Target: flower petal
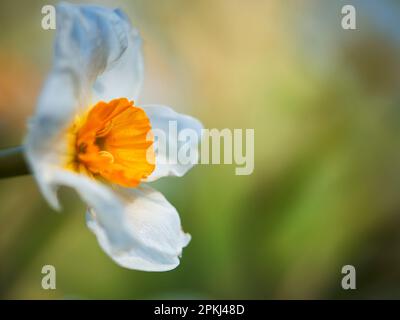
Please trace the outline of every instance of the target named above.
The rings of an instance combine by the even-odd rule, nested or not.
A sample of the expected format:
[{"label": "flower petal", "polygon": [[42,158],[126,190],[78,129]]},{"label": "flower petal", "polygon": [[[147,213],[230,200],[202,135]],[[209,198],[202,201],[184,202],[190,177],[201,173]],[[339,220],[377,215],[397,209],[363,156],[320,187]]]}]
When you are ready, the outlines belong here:
[{"label": "flower petal", "polygon": [[165,271],[173,269],[179,265],[179,257],[182,252],[182,248],[186,246],[190,240],[190,235],[184,233],[181,228],[180,218],[176,210],[165,198],[161,193],[147,186],[141,186],[136,189],[127,189],[116,187],[115,190],[125,202],[125,207],[124,214],[126,226],[130,230],[132,241],[128,249],[123,251],[115,249],[113,244],[109,237],[110,233],[108,229],[108,225],[101,224],[97,216],[97,212],[87,214],[87,222],[88,226],[96,235],[100,245],[107,254],[118,264],[126,268],[147,271]]},{"label": "flower petal", "polygon": [[[61,71],[67,71],[75,82],[75,87],[82,107],[87,108],[88,104],[97,102],[92,99],[106,90],[109,95],[112,89],[106,87],[103,80],[110,80],[107,74],[118,71],[123,80],[133,79],[132,82],[117,84],[111,87],[117,90],[112,98],[116,98],[122,92],[116,85],[129,87],[130,91],[125,92],[121,95],[130,99],[139,88],[142,76],[142,59],[140,51],[140,39],[136,30],[132,29],[129,20],[121,11],[90,5],[77,5],[62,3],[57,6],[57,32],[55,42],[55,49],[52,74]],[[131,75],[132,71],[139,71],[138,75]],[[131,69],[125,69],[129,62]],[[56,95],[57,91],[48,93]],[[75,108],[80,107],[75,105],[69,108]],[[122,64],[124,69],[120,70]]]},{"label": "flower petal", "polygon": [[126,223],[123,213],[124,209],[124,205],[120,198],[109,188],[102,184],[94,180],[83,175],[79,175],[65,170],[58,169],[48,173],[47,177],[50,178],[47,185],[51,187],[51,191],[55,193],[59,186],[66,186],[74,189],[86,204],[96,212],[96,216],[100,225],[106,225],[107,227],[106,231],[111,243],[113,243],[114,248],[120,250],[127,250],[127,244],[132,242],[130,231],[125,227]]},{"label": "flower petal", "polygon": [[96,101],[108,101],[120,97],[124,97],[133,100],[137,100],[143,81],[144,68],[142,52],[142,41],[137,30],[132,28],[129,20],[123,12],[117,9],[115,13],[119,15],[124,22],[122,25],[124,29],[123,31],[127,36],[127,48],[115,63],[111,64],[97,79],[94,85],[94,95],[93,99]]},{"label": "flower petal", "polygon": [[[156,134],[157,139],[157,132],[164,132],[166,140],[164,148],[161,146],[162,140],[155,141],[156,157],[156,164],[154,172],[150,175],[146,181],[150,182],[166,176],[182,176],[194,166],[198,161],[198,148],[201,138],[203,126],[200,121],[190,116],[178,113],[169,107],[160,105],[146,105],[142,107],[145,111],[151,122],[152,129]],[[195,156],[189,163],[183,163],[177,154],[185,146],[188,152]],[[180,136],[185,133],[186,129],[190,131],[195,135],[193,139],[180,139]]]}]

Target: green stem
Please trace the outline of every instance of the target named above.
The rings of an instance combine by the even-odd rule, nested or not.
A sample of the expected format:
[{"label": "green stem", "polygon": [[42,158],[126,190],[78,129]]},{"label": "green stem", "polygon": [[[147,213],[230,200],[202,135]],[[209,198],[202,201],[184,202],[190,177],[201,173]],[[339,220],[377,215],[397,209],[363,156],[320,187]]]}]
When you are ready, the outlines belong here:
[{"label": "green stem", "polygon": [[30,171],[25,159],[23,152],[23,146],[9,148],[0,150],[0,178],[5,178],[23,175],[30,174]]}]

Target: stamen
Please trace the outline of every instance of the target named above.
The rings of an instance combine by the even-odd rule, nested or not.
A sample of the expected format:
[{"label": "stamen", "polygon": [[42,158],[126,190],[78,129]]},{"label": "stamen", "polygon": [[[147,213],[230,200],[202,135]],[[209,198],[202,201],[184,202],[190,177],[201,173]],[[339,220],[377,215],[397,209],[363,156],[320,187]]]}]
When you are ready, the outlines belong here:
[{"label": "stamen", "polygon": [[102,157],[106,158],[110,160],[110,163],[114,163],[114,157],[110,152],[103,150],[99,152],[99,155]]}]

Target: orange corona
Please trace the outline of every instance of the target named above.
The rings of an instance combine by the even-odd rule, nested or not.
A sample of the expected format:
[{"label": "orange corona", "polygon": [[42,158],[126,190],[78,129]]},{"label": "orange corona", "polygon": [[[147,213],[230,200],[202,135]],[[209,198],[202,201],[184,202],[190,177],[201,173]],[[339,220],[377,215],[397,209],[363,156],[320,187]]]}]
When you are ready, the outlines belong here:
[{"label": "orange corona", "polygon": [[99,102],[85,115],[77,118],[69,131],[69,140],[70,156],[67,167],[77,172],[86,174],[92,177],[102,179],[108,182],[128,187],[134,187],[151,174],[155,168],[154,161],[155,157],[153,144],[154,140],[151,130],[150,121],[143,109],[134,106],[133,102],[121,97],[108,102]]}]

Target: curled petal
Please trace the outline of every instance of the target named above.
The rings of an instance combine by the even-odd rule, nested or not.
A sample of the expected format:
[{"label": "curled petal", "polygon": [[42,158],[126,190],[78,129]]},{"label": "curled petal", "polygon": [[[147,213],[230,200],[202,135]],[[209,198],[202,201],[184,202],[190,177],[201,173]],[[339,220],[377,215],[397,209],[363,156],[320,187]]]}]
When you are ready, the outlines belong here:
[{"label": "curled petal", "polygon": [[77,174],[61,169],[42,167],[44,171],[40,178],[44,180],[41,185],[45,188],[43,191],[52,204],[58,205],[56,193],[59,186],[66,186],[74,189],[85,203],[96,212],[96,218],[100,225],[107,226],[106,231],[107,235],[115,250],[127,250],[126,245],[132,242],[131,234],[126,225],[125,217],[123,214],[125,208],[125,204],[121,200],[110,188],[86,176]]},{"label": "curled petal", "polygon": [[[190,116],[178,113],[169,107],[160,105],[146,105],[141,106],[150,120],[151,125],[156,137],[155,145],[156,153],[156,164],[154,172],[150,175],[146,181],[150,182],[166,176],[182,176],[194,166],[198,161],[198,149],[201,139],[203,126],[200,121]],[[185,149],[185,153],[191,153],[193,156],[189,162],[182,162],[179,153]],[[164,138],[157,137],[157,133],[163,133]]]},{"label": "curled petal", "polygon": [[142,41],[137,30],[132,28],[129,20],[123,12],[117,9],[114,13],[120,16],[122,21],[123,33],[126,35],[127,45],[126,49],[121,56],[102,73],[97,79],[94,85],[94,94],[93,99],[96,101],[109,101],[118,97],[124,97],[134,101],[138,98],[143,80],[144,68],[142,52],[141,47]]},{"label": "curled petal", "polygon": [[[181,228],[180,218],[176,210],[165,198],[162,194],[147,186],[142,186],[136,189],[125,189],[117,187],[114,191],[117,192],[125,204],[124,215],[126,226],[131,233],[130,242],[125,244],[126,250],[119,250],[115,248],[112,241],[110,241],[110,232],[107,225],[101,224],[98,218],[97,212],[87,212],[87,222],[88,226],[96,235],[100,245],[107,254],[118,264],[126,268],[147,271],[165,271],[173,269],[178,266],[182,250],[190,241],[190,235],[184,233]],[[117,229],[111,232],[118,232]]]}]

